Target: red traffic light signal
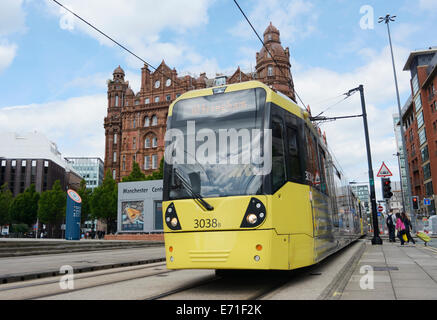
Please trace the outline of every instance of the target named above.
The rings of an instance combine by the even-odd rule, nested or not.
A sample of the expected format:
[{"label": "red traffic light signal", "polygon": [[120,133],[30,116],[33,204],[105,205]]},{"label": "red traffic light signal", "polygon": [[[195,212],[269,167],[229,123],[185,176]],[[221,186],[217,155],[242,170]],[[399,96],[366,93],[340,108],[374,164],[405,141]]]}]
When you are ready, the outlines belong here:
[{"label": "red traffic light signal", "polygon": [[418,209],[419,209],[418,197],[417,196],[413,196],[412,199],[413,205],[413,209],[417,210]]},{"label": "red traffic light signal", "polygon": [[383,198],[386,199],[390,199],[393,195],[393,193],[391,191],[391,183],[390,178],[382,178],[382,184]]}]

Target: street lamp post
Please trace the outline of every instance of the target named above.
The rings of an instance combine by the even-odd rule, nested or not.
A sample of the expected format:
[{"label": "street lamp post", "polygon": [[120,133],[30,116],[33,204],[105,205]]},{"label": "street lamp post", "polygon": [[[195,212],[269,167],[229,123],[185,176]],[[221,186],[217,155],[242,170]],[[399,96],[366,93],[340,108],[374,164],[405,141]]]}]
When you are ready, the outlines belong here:
[{"label": "street lamp post", "polygon": [[[396,16],[391,16],[388,14],[384,17],[380,17],[378,23],[385,22],[387,26],[390,47],[395,84],[396,90],[397,99],[399,116],[400,122],[400,129],[402,141],[402,146],[405,157],[404,156],[405,164],[405,168],[407,179],[407,195],[409,200],[411,220],[412,220],[413,232],[417,231],[416,230],[416,218],[413,206],[412,198],[411,193],[411,189],[409,169],[408,158],[406,152],[406,146],[404,133],[404,129],[402,117],[400,101],[398,85],[395,64],[394,60],[392,44],[390,32],[389,23],[395,21]],[[400,178],[402,184],[402,175]]]}]

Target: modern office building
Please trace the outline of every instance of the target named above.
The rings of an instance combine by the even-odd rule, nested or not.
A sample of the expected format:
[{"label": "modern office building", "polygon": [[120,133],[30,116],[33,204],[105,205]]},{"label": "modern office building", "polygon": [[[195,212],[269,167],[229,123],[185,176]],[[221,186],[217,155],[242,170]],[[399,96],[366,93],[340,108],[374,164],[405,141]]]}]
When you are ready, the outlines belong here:
[{"label": "modern office building", "polygon": [[55,143],[49,140],[41,133],[35,132],[22,135],[15,133],[2,133],[0,141],[0,185],[7,183],[14,196],[22,192],[32,184],[34,184],[38,193],[52,188],[53,183],[58,179],[65,191],[69,188],[77,189],[82,178],[62,157]]},{"label": "modern office building", "polygon": [[367,212],[370,213],[370,207],[369,205],[370,201],[370,197],[369,186],[366,184],[350,184],[351,188],[354,193],[363,204],[366,209]]},{"label": "modern office building", "polygon": [[104,173],[104,166],[103,162],[100,158],[88,157],[66,157],[65,159],[74,169],[77,172],[85,179],[87,188],[93,190],[98,186],[103,183]]},{"label": "modern office building", "polygon": [[[400,199],[405,207],[405,212],[411,212],[410,207],[410,202],[408,198],[409,197],[408,190],[408,179],[406,171],[405,162],[405,154],[402,145],[402,140],[400,126],[400,119],[399,114],[393,114],[393,118],[394,130],[396,142],[396,146],[398,162],[398,169],[400,172],[400,181],[402,182],[402,186],[399,186],[399,188],[402,192],[403,199]],[[408,101],[411,101],[411,95]],[[411,102],[407,102],[408,105]]]},{"label": "modern office building", "polygon": [[[436,211],[435,207],[437,175],[437,96],[435,88],[437,87],[437,47],[432,47],[425,50],[419,50],[411,52],[404,67],[404,71],[410,71],[411,77],[411,99],[408,100],[402,111],[403,122],[405,127],[405,135],[408,161],[410,170],[410,178],[413,196],[418,196],[420,205],[418,215],[433,215]],[[424,205],[424,198],[431,199],[431,205]]]},{"label": "modern office building", "polygon": [[293,81],[290,66],[290,52],[288,47],[284,49],[281,44],[279,30],[270,23],[264,33],[264,42],[269,51],[263,47],[256,54],[256,64],[255,71],[244,72],[238,67],[231,76],[218,75],[213,79],[208,79],[205,73],[201,73],[199,77],[185,76],[179,76],[176,70],[171,68],[163,61],[155,71],[151,72],[146,65],[141,70],[141,88],[139,92],[134,93],[125,77],[124,70],[119,66],[113,71],[113,79],[108,80],[108,102],[107,115],[104,120],[105,136],[105,149],[104,170],[110,170],[117,181],[130,174],[134,161],[138,163],[145,174],[149,174],[158,169],[164,153],[164,133],[165,135],[168,109],[171,103],[182,94],[188,91],[198,89],[253,80],[258,80],[296,101]]}]

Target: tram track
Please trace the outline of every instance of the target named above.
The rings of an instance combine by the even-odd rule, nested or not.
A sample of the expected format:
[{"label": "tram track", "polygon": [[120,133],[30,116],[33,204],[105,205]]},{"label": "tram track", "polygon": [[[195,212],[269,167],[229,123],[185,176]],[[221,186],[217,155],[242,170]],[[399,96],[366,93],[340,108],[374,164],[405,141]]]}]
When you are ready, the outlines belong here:
[{"label": "tram track", "polygon": [[[74,288],[66,290],[60,287],[61,275],[50,279],[37,279],[24,282],[0,285],[0,300],[30,299],[55,300],[149,300],[254,300],[283,298],[291,295],[296,299],[300,299],[302,288],[312,288],[319,293],[320,282],[329,287],[338,271],[337,267],[328,267],[340,253],[337,253],[318,264],[304,268],[289,271],[259,270],[229,270],[217,274],[212,270],[196,269],[184,270],[173,270],[167,269],[165,263],[157,263],[139,266],[133,266],[82,273],[74,276]],[[342,266],[354,256],[361,256],[358,249],[354,249],[340,262]],[[311,297],[317,298],[318,294]]]},{"label": "tram track", "polygon": [[127,267],[116,269],[97,271],[79,274],[74,276],[74,288],[66,290],[61,288],[60,283],[62,280],[63,275],[58,276],[53,279],[40,281],[41,279],[35,280],[31,280],[26,283],[18,285],[14,283],[10,285],[0,285],[0,300],[7,300],[18,299],[22,300],[33,299],[43,299],[65,294],[103,286],[110,285],[132,280],[145,278],[174,272],[165,268],[165,263],[155,263],[144,266],[139,266]]}]

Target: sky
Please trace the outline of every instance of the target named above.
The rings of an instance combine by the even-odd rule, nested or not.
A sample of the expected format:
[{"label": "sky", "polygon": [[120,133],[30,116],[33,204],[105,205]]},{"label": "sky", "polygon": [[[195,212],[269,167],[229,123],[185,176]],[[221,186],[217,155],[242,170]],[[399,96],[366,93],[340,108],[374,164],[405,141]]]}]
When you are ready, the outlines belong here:
[{"label": "sky", "polygon": [[[344,93],[363,83],[367,108],[373,166],[375,177],[384,160],[393,174],[393,181],[399,179],[392,115],[398,111],[386,25],[377,23],[379,16],[396,15],[396,21],[390,25],[402,107],[410,95],[410,75],[403,68],[410,52],[437,45],[435,34],[437,23],[437,0],[239,0],[238,2],[258,32],[262,34],[270,22],[280,30],[282,46],[290,48],[293,79],[296,91],[306,105],[310,105],[313,115],[324,111],[325,117],[360,114],[361,108],[358,94],[338,104]],[[107,106],[107,80],[118,65],[122,66],[133,90],[139,92],[141,62],[62,9],[53,0],[1,0],[0,6],[0,131],[23,133],[39,131],[56,143],[63,156],[96,156],[104,158],[104,133],[103,124]],[[232,0],[92,0],[57,0],[124,45],[156,68],[162,61],[182,74],[198,75],[205,71],[210,79],[217,73],[232,74],[239,65],[246,72],[256,67],[255,53],[261,49],[261,44]],[[320,126],[326,133],[329,146],[350,181],[368,181],[368,174],[363,126],[361,118],[324,123]],[[377,195],[381,199],[379,179],[376,179]]]}]

